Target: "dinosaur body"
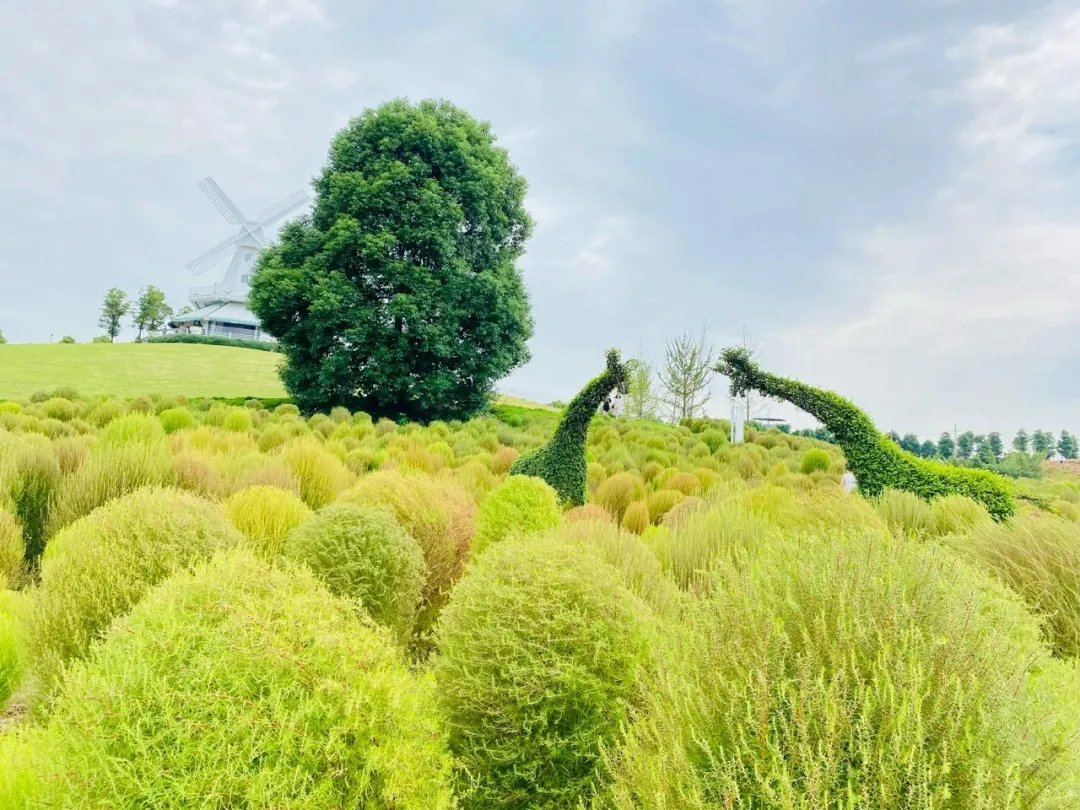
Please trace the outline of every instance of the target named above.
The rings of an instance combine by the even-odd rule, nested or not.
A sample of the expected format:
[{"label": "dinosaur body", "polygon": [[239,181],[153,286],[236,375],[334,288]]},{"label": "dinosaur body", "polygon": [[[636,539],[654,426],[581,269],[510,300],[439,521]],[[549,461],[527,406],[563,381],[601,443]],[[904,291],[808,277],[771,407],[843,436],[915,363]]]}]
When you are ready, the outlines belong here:
[{"label": "dinosaur body", "polygon": [[752,361],[744,348],[724,350],[716,370],[730,379],[732,394],[738,396],[751,389],[769,397],[786,401],[815,417],[834,437],[843,450],[849,467],[856,477],[860,491],[866,496],[877,496],[887,488],[909,491],[927,499],[953,494],[965,495],[981,502],[996,520],[1004,520],[1016,512],[1015,498],[1008,480],[988,471],[963,468],[919,458],[902,450],[879,432],[867,414],[838,394],[764,372]]},{"label": "dinosaur body", "polygon": [[616,388],[624,389],[626,379],[626,368],[617,351],[609,350],[607,354],[607,366],[604,372],[589,382],[570,402],[551,440],[544,446],[517,459],[511,467],[511,474],[536,476],[545,480],[554,488],[564,503],[574,505],[583,505],[586,497],[587,465],[585,449],[589,425],[606,395]]}]

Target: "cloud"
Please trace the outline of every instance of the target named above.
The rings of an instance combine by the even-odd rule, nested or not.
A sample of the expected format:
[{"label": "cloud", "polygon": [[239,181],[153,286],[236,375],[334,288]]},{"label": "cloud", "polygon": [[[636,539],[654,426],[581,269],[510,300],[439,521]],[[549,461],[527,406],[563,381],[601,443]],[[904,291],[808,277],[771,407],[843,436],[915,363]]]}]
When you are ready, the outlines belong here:
[{"label": "cloud", "polygon": [[935,435],[961,417],[975,429],[1017,429],[1033,418],[1061,426],[1075,419],[1080,390],[1045,378],[1075,365],[1074,346],[1080,336],[1080,300],[1076,258],[1080,253],[1080,200],[1073,190],[1080,105],[1080,13],[1058,11],[1005,25],[979,26],[950,48],[948,56],[961,70],[962,78],[949,94],[965,117],[954,134],[957,157],[953,171],[917,216],[906,222],[886,222],[852,235],[833,264],[828,291],[835,304],[814,317],[769,335],[777,363],[846,392],[854,391],[883,425]]}]

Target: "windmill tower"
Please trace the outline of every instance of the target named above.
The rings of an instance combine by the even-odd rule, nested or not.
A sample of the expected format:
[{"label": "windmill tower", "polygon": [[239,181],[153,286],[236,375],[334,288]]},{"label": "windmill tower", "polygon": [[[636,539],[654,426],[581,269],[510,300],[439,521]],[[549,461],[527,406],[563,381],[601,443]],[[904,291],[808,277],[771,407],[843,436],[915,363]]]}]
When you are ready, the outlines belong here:
[{"label": "windmill tower", "polygon": [[211,177],[207,177],[197,184],[227,222],[239,228],[236,234],[211,248],[188,263],[187,268],[196,278],[231,255],[225,275],[221,282],[212,285],[190,288],[189,297],[194,310],[171,320],[169,325],[175,331],[218,335],[249,339],[271,339],[262,333],[258,320],[248,307],[249,282],[257,255],[267,242],[266,231],[275,223],[307,203],[310,197],[303,191],[296,191],[263,211],[253,220],[245,217]]}]

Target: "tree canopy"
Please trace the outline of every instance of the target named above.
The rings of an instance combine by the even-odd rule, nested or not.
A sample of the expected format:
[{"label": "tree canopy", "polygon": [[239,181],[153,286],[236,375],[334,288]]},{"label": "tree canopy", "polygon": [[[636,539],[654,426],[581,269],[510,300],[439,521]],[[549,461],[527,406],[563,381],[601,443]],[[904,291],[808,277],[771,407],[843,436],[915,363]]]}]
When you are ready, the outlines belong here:
[{"label": "tree canopy", "polygon": [[497,380],[528,359],[526,343],[533,330],[525,286],[516,265],[533,225],[524,207],[526,184],[487,126],[448,102],[394,100],[355,118],[333,139],[327,163],[314,185],[316,197],[312,214],[285,226],[279,244],[263,252],[252,280],[251,305],[268,332],[279,338],[287,358],[282,380],[300,407],[309,410],[341,405],[383,416],[421,420],[469,417],[485,406]]}]

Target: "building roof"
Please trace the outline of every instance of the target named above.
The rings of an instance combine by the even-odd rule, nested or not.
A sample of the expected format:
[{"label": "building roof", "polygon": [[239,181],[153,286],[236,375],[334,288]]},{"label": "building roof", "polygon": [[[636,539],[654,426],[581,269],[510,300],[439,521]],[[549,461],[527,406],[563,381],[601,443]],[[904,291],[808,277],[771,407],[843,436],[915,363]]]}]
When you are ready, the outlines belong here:
[{"label": "building roof", "polygon": [[245,305],[234,302],[218,302],[201,307],[182,315],[173,316],[168,323],[172,326],[187,323],[200,322],[207,322],[230,323],[258,327],[260,323],[253,313]]}]

